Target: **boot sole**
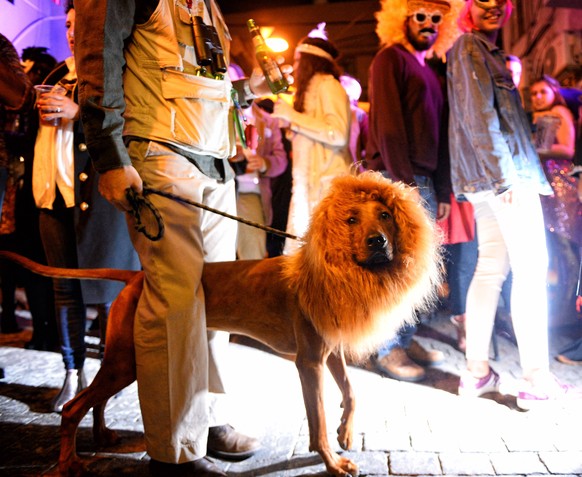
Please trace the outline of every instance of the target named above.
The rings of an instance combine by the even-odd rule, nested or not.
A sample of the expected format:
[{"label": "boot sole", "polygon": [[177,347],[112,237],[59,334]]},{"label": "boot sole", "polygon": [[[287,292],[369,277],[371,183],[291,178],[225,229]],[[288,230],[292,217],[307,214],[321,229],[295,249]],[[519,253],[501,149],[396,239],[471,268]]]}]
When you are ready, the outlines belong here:
[{"label": "boot sole", "polygon": [[230,453],[211,449],[207,447],[207,454],[212,457],[219,458],[217,459],[232,461],[241,461],[249,458],[256,454],[260,449],[256,449],[248,451],[237,453]]},{"label": "boot sole", "polygon": [[406,376],[401,376],[395,373],[393,373],[384,368],[380,366],[375,366],[376,371],[377,371],[382,375],[390,378],[395,380],[407,382],[412,382],[412,383],[421,381],[425,379],[426,375],[408,377]]}]

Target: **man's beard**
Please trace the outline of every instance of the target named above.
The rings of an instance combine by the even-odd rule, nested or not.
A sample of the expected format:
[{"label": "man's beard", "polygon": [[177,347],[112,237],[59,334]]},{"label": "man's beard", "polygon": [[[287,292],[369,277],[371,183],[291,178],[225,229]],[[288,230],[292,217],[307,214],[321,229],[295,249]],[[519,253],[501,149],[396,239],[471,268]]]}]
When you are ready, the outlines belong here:
[{"label": "man's beard", "polygon": [[[415,36],[411,34],[409,28],[407,28],[406,35],[408,42],[412,45],[415,50],[420,51],[425,51],[431,49],[435,42],[438,36],[436,34],[430,38],[431,39],[419,36],[421,35]],[[423,28],[418,34],[428,31],[433,33],[435,30],[431,28]]]}]

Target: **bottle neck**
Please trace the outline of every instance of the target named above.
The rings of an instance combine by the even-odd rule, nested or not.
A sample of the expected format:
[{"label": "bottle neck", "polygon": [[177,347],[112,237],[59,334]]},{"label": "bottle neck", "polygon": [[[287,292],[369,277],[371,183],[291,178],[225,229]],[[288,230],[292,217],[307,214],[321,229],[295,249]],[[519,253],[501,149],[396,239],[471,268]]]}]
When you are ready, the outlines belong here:
[{"label": "bottle neck", "polygon": [[265,46],[266,44],[265,40],[259,32],[251,32],[252,36],[252,41],[254,46],[256,47],[261,46]]}]

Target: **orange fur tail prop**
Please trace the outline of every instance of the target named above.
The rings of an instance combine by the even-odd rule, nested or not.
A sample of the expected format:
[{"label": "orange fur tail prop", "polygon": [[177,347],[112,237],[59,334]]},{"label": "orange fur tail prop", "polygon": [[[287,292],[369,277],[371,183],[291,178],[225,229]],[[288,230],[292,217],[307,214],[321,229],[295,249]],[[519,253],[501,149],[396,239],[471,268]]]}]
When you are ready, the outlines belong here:
[{"label": "orange fur tail prop", "polygon": [[[316,210],[306,239],[310,246],[302,248],[288,260],[285,272],[293,290],[297,293],[300,306],[304,314],[311,317],[316,330],[335,349],[341,344],[346,352],[355,357],[367,355],[392,336],[403,324],[415,322],[415,312],[427,310],[436,298],[436,289],[441,279],[441,264],[439,236],[427,211],[417,200],[408,186],[390,181],[378,173],[369,172],[358,176],[342,176],[334,180],[329,193]],[[362,259],[358,264],[359,248],[370,245],[371,238],[383,234],[388,237],[393,258],[388,262],[367,266]]]}]

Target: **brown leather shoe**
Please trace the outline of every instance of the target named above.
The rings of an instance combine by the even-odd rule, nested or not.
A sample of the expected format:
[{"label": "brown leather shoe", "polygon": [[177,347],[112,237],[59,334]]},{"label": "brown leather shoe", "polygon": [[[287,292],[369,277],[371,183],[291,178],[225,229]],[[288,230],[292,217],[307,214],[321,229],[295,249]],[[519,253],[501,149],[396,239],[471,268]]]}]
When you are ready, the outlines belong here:
[{"label": "brown leather shoe", "polygon": [[415,361],[417,363],[421,365],[435,365],[444,362],[444,355],[441,351],[435,350],[427,350],[422,347],[416,340],[412,340],[410,346],[406,351],[408,357]]},{"label": "brown leather shoe", "polygon": [[558,361],[564,364],[576,366],[582,365],[582,361],[579,361],[573,360],[563,355],[557,355],[556,358]]},{"label": "brown leather shoe", "polygon": [[261,447],[260,443],[257,439],[242,434],[238,432],[230,425],[223,425],[210,427],[208,436],[207,451],[209,455],[223,459],[236,461],[245,459],[255,454]]},{"label": "brown leather shoe", "polygon": [[405,350],[399,347],[395,347],[388,355],[373,360],[376,368],[379,372],[391,378],[402,381],[413,382],[420,381],[425,378],[425,372],[423,368],[410,359]]},{"label": "brown leather shoe", "polygon": [[166,463],[151,459],[149,465],[150,474],[154,477],[225,477],[228,475],[209,459],[205,457],[204,458],[181,464],[174,464]]}]

